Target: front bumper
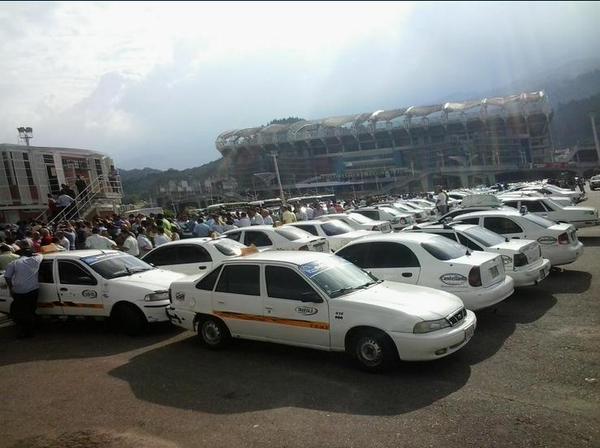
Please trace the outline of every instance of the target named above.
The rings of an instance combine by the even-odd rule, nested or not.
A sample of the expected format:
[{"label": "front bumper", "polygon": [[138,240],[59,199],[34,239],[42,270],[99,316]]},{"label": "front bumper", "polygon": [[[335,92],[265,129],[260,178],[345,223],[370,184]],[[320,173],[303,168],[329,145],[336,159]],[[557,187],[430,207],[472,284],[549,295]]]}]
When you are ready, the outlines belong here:
[{"label": "front bumper", "polygon": [[506,274],[513,278],[515,287],[519,287],[535,285],[545,279],[549,274],[551,265],[548,259],[541,258],[535,262],[524,267],[524,269],[515,271],[507,271]]},{"label": "front bumper", "polygon": [[165,310],[170,304],[168,300],[162,300],[154,302],[150,301],[149,302],[143,301],[138,303],[145,315],[149,323],[156,322],[164,322],[169,320],[165,313]]},{"label": "front bumper", "polygon": [[422,334],[391,332],[389,333],[397,348],[400,359],[404,361],[421,361],[432,360],[444,357],[457,351],[468,343],[474,333],[476,326],[476,315],[471,311],[467,310],[467,316],[458,326]]},{"label": "front bumper", "polygon": [[452,291],[455,294],[461,298],[466,308],[474,311],[490,307],[502,301],[511,295],[514,291],[514,281],[511,277],[507,275],[504,280],[487,287],[472,288],[472,290]]}]

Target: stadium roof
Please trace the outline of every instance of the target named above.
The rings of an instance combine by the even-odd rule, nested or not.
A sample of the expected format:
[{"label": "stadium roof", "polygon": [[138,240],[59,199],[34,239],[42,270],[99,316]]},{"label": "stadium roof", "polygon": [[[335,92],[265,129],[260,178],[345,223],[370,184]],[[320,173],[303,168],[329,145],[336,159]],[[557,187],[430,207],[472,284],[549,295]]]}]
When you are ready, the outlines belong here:
[{"label": "stadium roof", "polygon": [[446,124],[452,121],[463,121],[467,119],[486,119],[491,117],[540,113],[549,114],[550,110],[545,93],[540,91],[501,97],[486,98],[479,100],[446,103],[426,106],[416,106],[387,110],[378,110],[374,112],[332,117],[314,120],[304,120],[289,124],[274,124],[266,126],[226,131],[217,136],[216,146],[219,151],[245,146],[276,144],[314,138],[337,137],[381,130],[404,129],[437,123]]}]

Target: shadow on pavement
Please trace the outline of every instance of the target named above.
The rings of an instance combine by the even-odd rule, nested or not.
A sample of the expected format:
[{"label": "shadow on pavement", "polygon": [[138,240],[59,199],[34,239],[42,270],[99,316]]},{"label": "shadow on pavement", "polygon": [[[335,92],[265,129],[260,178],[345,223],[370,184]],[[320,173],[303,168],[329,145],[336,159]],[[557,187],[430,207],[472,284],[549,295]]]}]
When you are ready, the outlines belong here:
[{"label": "shadow on pavement", "polygon": [[224,351],[214,352],[202,348],[194,336],[143,353],[133,358],[130,362],[111,371],[111,375],[128,382],[138,399],[172,407],[219,414],[245,412],[285,407],[297,407],[332,412],[368,415],[394,415],[412,411],[428,405],[460,389],[470,378],[471,366],[493,356],[513,333],[517,324],[536,321],[557,302],[548,292],[526,288],[521,290],[498,306],[497,310],[478,313],[479,323],[475,336],[466,347],[449,357],[430,363],[401,363],[397,369],[382,375],[366,374],[354,368],[344,355],[273,344],[247,341],[238,341]]},{"label": "shadow on pavement", "polygon": [[569,294],[577,294],[585,292],[591,287],[592,275],[588,272],[572,270],[565,268],[558,272],[553,272],[540,284],[540,288],[546,291],[551,291],[556,294],[560,294],[564,293]]},{"label": "shadow on pavement", "polygon": [[15,326],[0,328],[0,366],[42,360],[72,359],[113,355],[149,346],[167,339],[184,331],[167,323],[150,325],[146,334],[136,337],[132,337],[112,331],[108,322],[89,320],[50,321],[44,319],[39,325],[35,337],[29,339],[15,340]]},{"label": "shadow on pavement", "polygon": [[600,236],[578,236],[578,238],[584,245],[584,247],[596,247],[600,246]]}]

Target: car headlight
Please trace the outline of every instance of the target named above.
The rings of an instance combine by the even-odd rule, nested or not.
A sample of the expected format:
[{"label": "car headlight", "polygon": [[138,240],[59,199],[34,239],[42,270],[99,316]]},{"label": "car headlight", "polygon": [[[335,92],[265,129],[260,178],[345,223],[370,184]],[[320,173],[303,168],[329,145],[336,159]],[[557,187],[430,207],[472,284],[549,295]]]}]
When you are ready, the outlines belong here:
[{"label": "car headlight", "polygon": [[165,290],[166,291],[155,291],[154,293],[148,294],[144,297],[145,302],[146,301],[158,301],[169,300],[169,291]]},{"label": "car headlight", "polygon": [[439,320],[427,321],[420,322],[414,325],[413,333],[426,333],[439,330],[450,326],[449,322],[445,319],[437,319]]}]

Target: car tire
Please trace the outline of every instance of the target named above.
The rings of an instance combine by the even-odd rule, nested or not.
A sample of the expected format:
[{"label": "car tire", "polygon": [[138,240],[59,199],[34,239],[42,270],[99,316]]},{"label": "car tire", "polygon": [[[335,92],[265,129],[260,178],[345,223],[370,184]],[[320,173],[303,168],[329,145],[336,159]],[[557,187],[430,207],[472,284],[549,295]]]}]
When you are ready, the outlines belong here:
[{"label": "car tire", "polygon": [[231,342],[231,335],[226,325],[219,319],[212,317],[207,317],[207,318],[200,320],[197,327],[198,335],[203,345],[208,348],[214,350],[218,350],[226,347]]},{"label": "car tire", "polygon": [[374,329],[361,332],[353,338],[351,346],[352,354],[356,362],[361,369],[366,371],[375,373],[382,372],[389,369],[398,359],[396,348],[388,335],[380,331]]},{"label": "car tire", "polygon": [[111,315],[111,319],[118,330],[131,336],[136,336],[142,334],[146,329],[148,322],[142,311],[133,305],[129,304],[119,304],[113,311]]}]

